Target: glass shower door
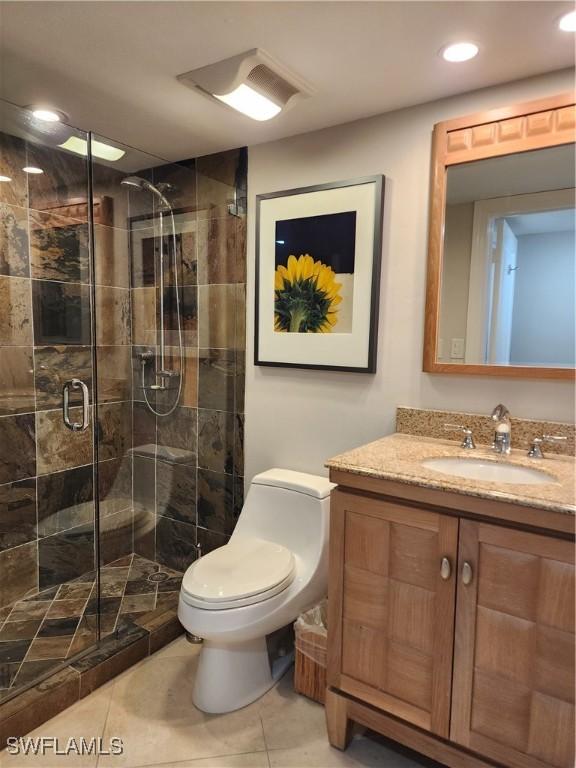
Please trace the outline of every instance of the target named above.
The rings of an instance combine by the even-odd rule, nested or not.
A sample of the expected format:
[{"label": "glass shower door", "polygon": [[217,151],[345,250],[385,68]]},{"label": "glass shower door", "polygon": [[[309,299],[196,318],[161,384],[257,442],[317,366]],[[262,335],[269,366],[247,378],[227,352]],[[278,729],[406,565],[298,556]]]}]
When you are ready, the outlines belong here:
[{"label": "glass shower door", "polygon": [[97,642],[99,633],[98,536],[95,508],[96,488],[94,429],[94,393],[91,225],[91,199],[87,158],[88,135],[60,123],[46,123],[34,118],[30,112],[0,103],[0,701],[5,700],[57,669]]}]

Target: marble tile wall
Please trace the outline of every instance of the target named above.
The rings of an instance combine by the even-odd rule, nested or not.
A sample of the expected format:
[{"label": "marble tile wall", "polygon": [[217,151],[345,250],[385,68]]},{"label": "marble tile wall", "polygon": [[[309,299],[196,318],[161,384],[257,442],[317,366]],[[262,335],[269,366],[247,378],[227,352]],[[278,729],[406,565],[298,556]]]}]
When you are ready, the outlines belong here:
[{"label": "marble tile wall", "polygon": [[[195,559],[197,542],[205,552],[225,543],[232,532],[243,501],[243,435],[245,346],[246,220],[245,212],[246,150],[236,150],[196,159],[179,166],[161,166],[152,170],[153,181],[170,184],[169,195],[174,205],[178,233],[180,297],[183,317],[184,375],[180,405],[171,417],[154,417],[144,403],[139,355],[145,348],[157,353],[156,319],[160,311],[154,271],[154,239],[144,217],[132,224],[132,311],[133,343],[134,551],[182,571]],[[166,366],[177,368],[179,363],[175,282],[172,270],[165,272],[164,317],[168,340]],[[154,399],[158,410],[166,410],[174,394],[169,392]]]},{"label": "marble tile wall", "polygon": [[[160,298],[156,284],[152,201],[148,194],[129,195],[120,182],[124,174],[108,167],[94,166],[94,198],[108,198],[108,218],[98,218],[94,226],[95,274],[91,275],[87,214],[87,177],[85,161],[0,134],[0,172],[13,179],[0,187],[0,607],[32,593],[81,575],[95,557],[94,526],[93,428],[97,427],[101,562],[107,564],[133,551],[181,571],[195,558],[197,542],[207,551],[228,541],[243,502],[243,442],[245,321],[246,221],[245,214],[246,150],[237,150],[140,172],[153,182],[166,184],[176,211],[184,351],[182,392],[179,407],[170,418],[155,417],[145,405],[139,353],[149,350],[156,356]],[[85,432],[69,432],[61,422],[61,385],[74,376],[87,383],[91,401],[91,428]],[[165,271],[164,321],[167,334],[166,367],[176,367],[179,360],[174,273]],[[91,280],[95,285],[96,339],[91,338]],[[146,392],[161,411],[172,398],[171,392],[157,396]],[[29,163],[45,171],[37,178],[20,172]],[[78,417],[79,400],[72,398],[72,417]],[[96,349],[97,373],[92,368],[92,342]],[[153,383],[150,363],[145,371],[147,385]],[[97,382],[99,399],[97,412],[92,390]]]},{"label": "marble tile wall", "polygon": [[[94,377],[92,367],[91,308],[91,274],[88,222],[88,176],[86,162],[67,153],[30,144],[6,133],[0,135],[0,174],[13,180],[0,183],[0,608],[24,596],[81,575],[94,566],[93,414],[91,406],[91,428],[84,432],[72,432],[63,425],[61,412],[63,383],[76,376],[88,385],[92,407]],[[125,217],[122,230],[100,223],[96,225],[97,361],[102,407],[99,417],[100,488],[102,523],[102,559],[107,562],[132,551],[132,483],[130,450],[132,443],[128,232]],[[34,176],[21,172],[25,165],[39,166],[44,172]],[[71,415],[78,420],[80,401],[73,396]],[[108,187],[94,188],[95,196],[105,194]]]}]

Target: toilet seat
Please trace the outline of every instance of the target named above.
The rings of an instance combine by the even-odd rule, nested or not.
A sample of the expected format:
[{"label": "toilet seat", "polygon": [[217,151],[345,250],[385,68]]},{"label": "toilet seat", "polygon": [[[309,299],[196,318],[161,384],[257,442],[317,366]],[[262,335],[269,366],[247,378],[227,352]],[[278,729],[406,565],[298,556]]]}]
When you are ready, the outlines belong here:
[{"label": "toilet seat", "polygon": [[293,553],[282,545],[261,539],[237,535],[232,538],[228,544],[211,552],[190,566],[184,576],[182,583],[182,598],[189,605],[209,610],[222,610],[261,602],[281,592],[291,584],[295,575],[295,561]]}]

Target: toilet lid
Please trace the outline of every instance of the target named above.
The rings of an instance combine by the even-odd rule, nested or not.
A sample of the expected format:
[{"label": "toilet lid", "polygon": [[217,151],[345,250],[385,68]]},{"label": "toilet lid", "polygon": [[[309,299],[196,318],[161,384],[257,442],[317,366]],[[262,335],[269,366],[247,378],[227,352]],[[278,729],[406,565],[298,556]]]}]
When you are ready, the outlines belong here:
[{"label": "toilet lid", "polygon": [[209,553],[189,567],[183,578],[182,588],[190,596],[212,603],[219,603],[240,600],[269,591],[284,582],[287,587],[293,575],[295,567],[293,552],[278,544],[257,538],[236,535],[232,538],[228,544]]}]

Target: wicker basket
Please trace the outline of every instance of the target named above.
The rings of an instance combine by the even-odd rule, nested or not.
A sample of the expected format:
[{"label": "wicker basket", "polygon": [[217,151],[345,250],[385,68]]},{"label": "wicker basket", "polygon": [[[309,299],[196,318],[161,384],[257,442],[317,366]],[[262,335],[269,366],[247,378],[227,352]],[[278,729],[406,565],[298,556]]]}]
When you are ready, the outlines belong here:
[{"label": "wicker basket", "polygon": [[302,615],[295,624],[295,662],[294,689],[299,693],[322,704],[325,702],[327,650],[326,608],[325,603]]}]

